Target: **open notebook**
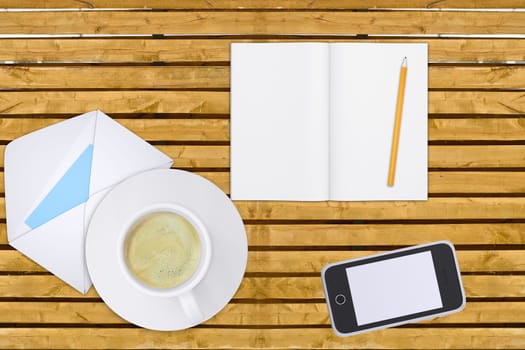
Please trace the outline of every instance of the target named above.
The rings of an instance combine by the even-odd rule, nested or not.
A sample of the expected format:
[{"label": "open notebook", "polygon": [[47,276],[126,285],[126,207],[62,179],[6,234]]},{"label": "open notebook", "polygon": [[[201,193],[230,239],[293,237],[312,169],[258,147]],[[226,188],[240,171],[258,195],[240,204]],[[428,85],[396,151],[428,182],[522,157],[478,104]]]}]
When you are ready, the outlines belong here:
[{"label": "open notebook", "polygon": [[[231,198],[241,200],[293,200],[310,201],[333,200],[427,200],[427,44],[325,43],[236,43],[231,45]],[[394,187],[388,187],[387,182],[401,64],[406,55],[408,63],[407,76]]]}]

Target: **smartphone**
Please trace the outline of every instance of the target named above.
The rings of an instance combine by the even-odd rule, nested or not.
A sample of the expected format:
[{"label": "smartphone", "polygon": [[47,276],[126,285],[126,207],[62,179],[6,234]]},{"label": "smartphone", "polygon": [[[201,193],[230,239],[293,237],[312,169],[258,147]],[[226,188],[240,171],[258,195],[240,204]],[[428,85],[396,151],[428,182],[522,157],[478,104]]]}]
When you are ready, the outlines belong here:
[{"label": "smartphone", "polygon": [[442,316],[462,310],[466,303],[459,269],[453,245],[446,240],[433,243],[415,246],[384,253],[327,265],[322,271],[322,278],[326,300],[333,330],[337,335],[342,337]]}]

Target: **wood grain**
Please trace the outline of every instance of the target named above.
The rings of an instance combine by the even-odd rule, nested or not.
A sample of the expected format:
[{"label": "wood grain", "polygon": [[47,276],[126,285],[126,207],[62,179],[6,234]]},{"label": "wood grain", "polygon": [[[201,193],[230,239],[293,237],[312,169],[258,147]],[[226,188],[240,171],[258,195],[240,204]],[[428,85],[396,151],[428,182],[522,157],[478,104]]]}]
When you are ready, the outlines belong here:
[{"label": "wood grain", "polygon": [[[250,247],[274,247],[278,249],[284,247],[298,247],[313,246],[319,249],[323,247],[337,247],[386,246],[401,247],[441,240],[448,240],[457,245],[486,245],[490,247],[512,245],[525,245],[525,224],[519,223],[484,223],[480,224],[464,223],[453,224],[440,222],[425,224],[362,224],[358,223],[350,224],[300,224],[296,223],[284,224],[249,224],[245,226]],[[0,224],[0,244],[8,245],[6,228],[6,224]]]},{"label": "wood grain", "polygon": [[308,348],[313,345],[317,349],[404,349],[408,348],[435,349],[463,349],[467,348],[484,349],[506,348],[511,349],[522,349],[525,345],[525,330],[521,328],[447,328],[443,329],[429,328],[418,329],[408,328],[394,328],[355,336],[350,339],[335,336],[330,328],[317,328],[265,329],[217,329],[197,328],[179,332],[158,332],[141,329],[53,328],[14,328],[0,329],[0,347],[9,349],[33,347],[50,349],[75,348],[103,349],[108,347],[117,349],[166,349],[190,349],[223,348],[242,349],[255,348],[283,349],[288,347],[299,348]]},{"label": "wood grain", "polygon": [[106,89],[207,89],[222,89],[229,88],[230,72],[229,67],[127,67],[40,67],[0,66],[0,89],[98,89],[102,87]]},{"label": "wood grain", "polygon": [[429,94],[429,113],[438,114],[442,113],[449,114],[460,114],[464,113],[471,114],[523,114],[525,111],[525,92],[499,92],[495,91],[491,92],[455,91],[431,91]]},{"label": "wood grain", "polygon": [[465,198],[430,198],[426,201],[364,202],[310,202],[306,203],[288,202],[258,202],[238,201],[234,202],[244,220],[375,220],[456,220],[479,219],[521,219],[525,210],[525,201],[521,198],[505,197],[489,198],[467,197]]},{"label": "wood grain", "polygon": [[429,67],[429,88],[434,89],[472,89],[476,90],[483,89],[515,89],[524,90],[523,81],[525,78],[525,67],[510,66],[483,67],[470,66],[466,67],[441,67]]},{"label": "wood grain", "polygon": [[[432,171],[428,173],[429,181],[429,194],[447,194],[445,195],[457,194],[463,195],[468,194],[481,194],[486,196],[490,196],[496,194],[510,194],[514,195],[521,194],[525,196],[525,172],[478,172],[468,171],[464,172],[458,171],[446,171],[442,172],[438,171]],[[216,172],[195,172],[216,184],[225,194],[230,194],[230,172]],[[4,181],[4,173],[0,171],[0,193],[5,192]]]},{"label": "wood grain", "polygon": [[[269,304],[229,304],[221,313],[205,323],[209,325],[226,325],[230,324],[245,325],[292,325],[296,326],[305,325],[326,325],[330,324],[326,303],[273,303]],[[523,323],[522,315],[525,310],[525,302],[468,302],[462,312],[447,316],[436,318],[422,323],[427,324],[453,324],[486,323],[494,324],[499,323]]]},{"label": "wood grain", "polygon": [[[246,225],[249,244],[253,247],[261,246],[266,247],[292,247],[311,246],[321,248],[325,246],[331,247],[376,246],[403,246],[421,244],[427,242],[442,240],[448,240],[457,245],[488,245],[492,247],[499,245],[520,245],[525,243],[525,224],[496,224],[492,223],[480,224],[465,223],[459,224],[440,223],[420,224],[297,224],[250,224]],[[5,226],[0,226],[1,237],[5,237]]]},{"label": "wood grain", "polygon": [[525,194],[525,173],[521,172],[464,172],[460,171],[454,172],[435,172],[433,171],[428,173],[429,187],[429,193],[436,194],[440,194],[445,193],[450,194],[457,193],[502,194]]},{"label": "wood grain", "polygon": [[[230,123],[228,119],[218,119],[193,117],[185,119],[170,119],[166,118],[158,119],[153,118],[125,119],[116,118],[115,120],[139,136],[148,141],[229,141]],[[525,137],[525,118],[499,117],[497,118],[443,118],[435,119],[431,117],[428,121],[429,141],[523,141]],[[36,118],[0,118],[0,140],[10,141],[33,131],[64,121],[66,119],[53,118],[43,115]]]},{"label": "wood grain", "polygon": [[[230,89],[230,68],[223,66],[172,66],[168,67],[156,66],[133,67],[127,66],[82,66],[43,67],[23,66],[0,66],[0,89],[16,90],[21,89],[53,89],[57,90],[78,89],[224,89]],[[523,83],[525,79],[525,66],[499,66],[495,67],[475,66],[463,67],[445,66],[430,66],[428,85],[429,89],[471,89],[475,90],[492,89],[513,89],[524,90]]]},{"label": "wood grain", "polygon": [[[519,145],[477,145],[473,146],[469,145],[452,146],[429,146],[429,168],[463,168],[468,169],[489,168],[493,169],[500,168],[522,168],[525,155],[525,146]],[[187,145],[161,145],[156,147],[174,160],[174,167],[183,169],[200,168],[229,168],[229,146]],[[4,154],[5,146],[0,145],[0,152]],[[0,166],[4,166],[3,157],[0,157]]]},{"label": "wood grain", "polygon": [[[121,325],[129,323],[111,311],[107,305],[102,302],[50,302],[46,301],[22,302],[8,302],[0,302],[0,324],[38,324],[47,325],[51,324],[104,325]],[[302,303],[275,303],[263,304],[241,303],[230,303],[216,315],[203,324],[207,326],[236,326],[240,328],[244,326],[325,326],[330,324],[326,303]],[[462,312],[448,316],[422,322],[427,325],[440,324],[457,324],[482,323],[489,324],[522,323],[525,310],[525,302],[468,302]]]},{"label": "wood grain", "polygon": [[0,92],[0,114],[80,114],[92,110],[99,109],[107,113],[179,113],[202,114],[229,114],[229,94],[225,92],[199,92],[177,91],[107,91],[101,92],[79,91],[59,92]]},{"label": "wood grain", "polygon": [[430,168],[499,168],[501,167],[520,168],[524,166],[525,147],[520,145],[481,145],[447,146],[429,146],[428,153]]},{"label": "wood grain", "polygon": [[[353,251],[350,246],[347,251],[249,251],[246,273],[319,273],[326,264],[377,254],[385,251],[364,250]],[[478,273],[483,272],[525,272],[525,257],[522,251],[516,250],[493,251],[489,250],[477,250],[475,251],[458,251],[457,254],[460,267],[462,272]],[[25,273],[40,272],[46,272],[44,268],[24,256],[20,252],[13,250],[0,250],[0,272],[21,272]]]},{"label": "wood grain", "polygon": [[351,0],[325,0],[321,1],[301,0],[199,0],[180,0],[176,1],[162,0],[92,0],[86,1],[64,0],[47,0],[43,1],[33,0],[0,0],[0,8],[34,8],[46,9],[65,8],[69,9],[74,8],[92,9],[105,8],[115,8],[132,9],[136,8],[157,9],[173,9],[177,10],[200,9],[218,10],[227,9],[249,10],[258,9],[328,9],[365,9],[388,8],[420,8],[424,9],[443,8],[473,8],[477,9],[492,8],[521,8],[525,6],[521,0],[443,0],[438,2],[431,0],[375,0],[371,1]]},{"label": "wood grain", "polygon": [[[4,154],[7,142],[35,130],[96,108],[102,110],[176,160],[174,167],[193,171],[217,184],[224,192],[229,193],[230,43],[235,42],[424,42],[429,44],[429,201],[413,202],[234,202],[245,221],[249,246],[247,273],[231,303],[203,325],[181,332],[153,332],[133,326],[112,312],[93,288],[84,296],[7,244],[4,174],[0,168],[0,348],[158,349],[466,349],[525,348],[525,253],[525,170],[525,40],[520,37],[525,31],[525,3],[521,0],[320,0],[0,0],[0,8],[38,9],[42,12],[0,11],[0,34],[25,37],[16,39],[0,38],[0,153]],[[370,333],[345,339],[336,337],[331,330],[319,271],[327,263],[442,239],[455,243],[468,303],[463,312],[413,325]],[[75,38],[30,38],[25,34],[72,34]],[[79,34],[105,35],[91,39]]]},{"label": "wood grain", "polygon": [[436,119],[430,118],[428,121],[428,141],[521,141],[525,139],[525,118],[485,118],[479,119],[474,117],[461,119],[451,118]]},{"label": "wood grain", "polygon": [[[134,91],[50,91],[36,92],[30,91],[0,92],[0,114],[80,114],[90,110],[99,109],[107,113],[180,113],[203,114],[229,114],[229,92],[158,91],[138,90]],[[428,112],[432,114],[485,114],[522,115],[525,111],[525,92],[471,91],[430,91]]]},{"label": "wood grain", "polygon": [[[304,299],[319,298],[324,299],[323,291],[320,277],[286,277],[264,278],[245,278],[241,286],[236,295],[236,298],[274,299]],[[467,297],[486,298],[499,298],[522,297],[525,290],[525,276],[518,275],[514,276],[461,276]]]},{"label": "wood grain", "polygon": [[437,11],[433,12],[419,11],[393,11],[369,13],[357,11],[311,11],[262,11],[258,12],[246,11],[206,11],[170,12],[110,11],[96,12],[85,11],[81,12],[69,12],[65,17],[63,12],[0,12],[0,32],[7,34],[174,34],[217,35],[242,34],[247,35],[344,34],[506,34],[523,34],[525,27],[525,12],[485,12]]},{"label": "wood grain", "polygon": [[525,40],[521,39],[437,39],[432,38],[422,39],[407,37],[400,39],[387,37],[379,39],[356,39],[341,37],[334,37],[329,39],[311,38],[306,39],[299,37],[292,39],[283,38],[271,39],[227,39],[220,37],[211,39],[201,39],[167,38],[162,40],[138,38],[132,40],[113,38],[95,39],[91,38],[73,39],[0,39],[0,61],[39,63],[124,63],[139,64],[157,62],[173,63],[192,62],[206,62],[216,64],[223,64],[230,61],[230,42],[295,42],[300,41],[357,42],[375,42],[428,43],[428,53],[430,62],[438,63],[465,62],[486,62],[525,61]]},{"label": "wood grain", "polygon": [[[524,186],[525,175],[521,172],[429,172],[429,193],[434,194],[438,194],[442,193],[449,194],[457,193],[466,194],[513,194],[520,193],[525,194],[525,184]],[[217,185],[220,189],[229,195],[229,173],[223,172],[195,172],[208,179]],[[4,174],[0,172],[0,192],[5,191],[4,184]],[[180,167],[180,156],[177,161]]]},{"label": "wood grain", "polygon": [[[430,198],[426,201],[361,202],[336,202],[332,201],[320,202],[290,202],[284,201],[280,202],[272,201],[259,202],[253,201],[234,201],[236,206],[244,220],[317,220],[321,221],[332,220],[431,220],[463,220],[488,219],[492,220],[515,219],[523,219],[523,213],[525,209],[525,201],[519,197],[469,197],[451,198],[447,197],[441,198]],[[0,218],[5,218],[5,198],[0,198]]]},{"label": "wood grain", "polygon": [[[253,272],[264,273],[268,272],[283,273],[320,273],[323,267],[334,262],[363,257],[385,251],[275,251],[271,252],[263,251],[249,252],[247,272]],[[525,271],[525,258],[523,252],[519,250],[513,251],[458,251],[457,254],[460,268],[462,272],[520,272]]]},{"label": "wood grain", "polygon": [[[300,300],[315,299],[324,299],[321,277],[300,276],[302,277],[245,277],[233,299],[268,301],[286,299]],[[2,298],[43,298],[47,299],[59,298],[90,299],[99,298],[95,289],[91,288],[87,294],[83,295],[53,275],[0,275],[0,291]],[[468,275],[461,278],[468,298],[521,298],[525,292],[525,275]]]},{"label": "wood grain", "polygon": [[[214,119],[210,118],[204,119],[195,118],[177,119],[114,119],[118,122],[142,138],[148,141],[229,141],[229,132],[230,124],[228,119]],[[0,118],[0,140],[12,140],[39,129],[64,121],[64,119],[52,118],[41,116],[37,118]],[[508,123],[510,128],[513,128],[512,123]],[[514,128],[516,133],[518,132],[515,125]]]},{"label": "wood grain", "polygon": [[[525,224],[496,224],[492,223],[478,224],[465,223],[461,224],[434,223],[428,224],[356,224],[273,224],[245,225],[250,247],[301,247],[310,245],[318,248],[340,246],[352,247],[369,246],[390,246],[401,247],[441,240],[448,240],[457,245],[486,245],[490,246],[501,245],[525,245]],[[7,244],[6,224],[0,224],[0,244]]]}]

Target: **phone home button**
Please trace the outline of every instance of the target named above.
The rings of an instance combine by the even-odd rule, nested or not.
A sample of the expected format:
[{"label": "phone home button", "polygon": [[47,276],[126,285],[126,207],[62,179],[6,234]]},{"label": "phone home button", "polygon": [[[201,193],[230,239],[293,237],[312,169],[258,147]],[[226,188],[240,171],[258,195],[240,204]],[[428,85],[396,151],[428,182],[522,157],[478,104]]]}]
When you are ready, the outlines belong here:
[{"label": "phone home button", "polygon": [[337,305],[343,305],[346,301],[346,297],[342,294],[338,294],[337,296],[336,294],[335,301]]}]

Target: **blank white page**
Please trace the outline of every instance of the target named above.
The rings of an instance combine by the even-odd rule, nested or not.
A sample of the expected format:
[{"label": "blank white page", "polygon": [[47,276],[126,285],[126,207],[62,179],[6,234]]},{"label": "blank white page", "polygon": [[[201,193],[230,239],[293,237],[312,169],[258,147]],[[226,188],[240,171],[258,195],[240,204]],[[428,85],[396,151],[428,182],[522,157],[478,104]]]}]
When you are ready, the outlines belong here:
[{"label": "blank white page", "polygon": [[231,198],[239,200],[326,200],[328,196],[328,106],[329,50],[327,44],[317,43],[240,43],[231,45]]},{"label": "blank white page", "polygon": [[[331,67],[330,85],[331,91],[330,148],[330,198],[336,200],[427,200],[427,44],[392,44],[350,43],[331,45],[330,55]],[[396,105],[402,59],[407,56],[408,65],[394,187],[387,186]]]}]

